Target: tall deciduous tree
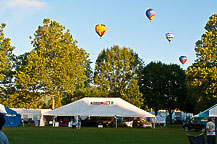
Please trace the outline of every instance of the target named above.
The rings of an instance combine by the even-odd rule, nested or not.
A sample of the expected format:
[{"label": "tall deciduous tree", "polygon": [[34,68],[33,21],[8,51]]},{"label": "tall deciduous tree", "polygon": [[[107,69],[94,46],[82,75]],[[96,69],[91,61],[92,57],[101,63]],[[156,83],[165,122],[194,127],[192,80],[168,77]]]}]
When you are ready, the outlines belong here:
[{"label": "tall deciduous tree", "polygon": [[189,90],[189,92],[192,97],[193,102],[197,103],[195,110],[197,112],[201,111],[217,103],[217,14],[213,14],[209,19],[205,27],[206,32],[201,36],[201,40],[197,40],[195,48],[196,54],[197,59],[196,59],[194,64],[186,70],[187,78],[187,82]]},{"label": "tall deciduous tree", "polygon": [[140,106],[141,106],[143,102],[142,97],[142,93],[140,93],[138,84],[138,79],[139,75],[137,71],[141,66],[143,64],[136,53],[134,53],[132,49],[125,47],[121,48],[115,44],[113,47],[105,49],[99,54],[97,59],[96,62],[94,74],[94,83],[98,90],[98,92],[94,91],[100,96],[111,97],[120,97],[135,105]]},{"label": "tall deciduous tree", "polygon": [[[8,97],[9,91],[8,89],[12,84],[13,70],[12,72],[13,65],[13,61],[14,55],[12,53],[14,49],[15,48],[11,46],[10,42],[10,38],[5,38],[4,33],[4,29],[6,25],[7,24],[1,24],[0,27],[0,103],[1,103],[7,104]],[[4,103],[5,101],[6,103]]]},{"label": "tall deciduous tree", "polygon": [[[34,35],[35,36],[32,42],[34,48],[27,56],[26,64],[22,71],[17,74],[18,79],[17,81],[17,85],[21,86],[22,93],[29,94],[30,91],[32,94],[28,95],[23,94],[25,99],[29,99],[29,107],[31,107],[31,104],[39,100],[44,96],[47,95],[51,97],[55,100],[55,106],[57,107],[61,106],[63,94],[73,94],[74,91],[78,89],[81,90],[84,88],[84,83],[87,79],[87,75],[86,77],[88,59],[89,55],[82,48],[78,48],[76,40],[73,40],[72,36],[69,30],[65,31],[65,27],[61,25],[55,21],[50,21],[50,19],[44,19],[43,26],[39,26],[37,30]],[[45,95],[41,94],[44,93]]]},{"label": "tall deciduous tree", "polygon": [[185,75],[185,71],[181,69],[179,65],[175,64],[169,64],[168,66],[167,64],[164,72],[165,72],[164,76],[165,76],[164,82],[165,82],[163,86],[164,86],[164,99],[165,101],[163,102],[164,106],[164,109],[167,109],[169,113],[170,117],[170,122],[172,122],[172,113],[175,109],[184,110],[185,110],[186,101],[185,101],[187,96],[186,94]]},{"label": "tall deciduous tree", "polygon": [[171,119],[171,115],[173,110],[178,109],[176,108],[183,110],[184,108],[186,95],[185,82],[185,74],[184,72],[178,65],[174,64],[166,65],[168,64],[163,64],[160,62],[152,62],[150,63],[144,67],[143,71],[143,75],[140,82],[140,86],[141,92],[142,92],[144,97],[145,105],[148,105],[149,108],[153,108],[155,112],[156,116],[159,109],[167,109],[170,115],[170,121]]},{"label": "tall deciduous tree", "polygon": [[154,63],[156,62],[152,62],[145,66],[142,72],[143,75],[139,83],[140,83],[140,89],[143,94],[144,102],[143,109],[144,107],[144,110],[146,105],[154,110],[154,111],[156,115],[158,111],[159,110],[163,108],[164,94],[164,85],[165,77],[164,79],[165,64],[163,64],[160,62]]},{"label": "tall deciduous tree", "polygon": [[84,97],[86,97],[97,96],[91,91],[93,91],[92,88],[93,88],[92,83],[93,85],[93,73],[92,69],[90,65],[92,63],[89,59],[86,66],[86,75],[87,79],[84,83],[85,85],[85,89],[77,89],[76,92],[75,90],[73,94],[69,94],[65,93],[62,100],[62,104],[64,105],[80,99]]}]

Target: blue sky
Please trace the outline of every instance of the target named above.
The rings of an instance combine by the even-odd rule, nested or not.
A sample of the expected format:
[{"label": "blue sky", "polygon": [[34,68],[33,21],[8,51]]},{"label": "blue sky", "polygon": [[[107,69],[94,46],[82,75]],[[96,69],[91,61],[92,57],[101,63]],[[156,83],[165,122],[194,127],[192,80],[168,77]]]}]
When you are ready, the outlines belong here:
[{"label": "blue sky", "polygon": [[[104,48],[108,48],[114,45],[125,46],[134,50],[144,61],[147,64],[153,61],[160,61],[167,64],[174,63],[179,65],[185,69],[193,63],[196,58],[196,54],[194,50],[196,41],[200,39],[202,34],[205,32],[204,28],[211,15],[217,12],[217,0],[132,0],[110,0],[108,1],[102,0],[23,0],[0,0],[0,23],[6,23],[5,36],[11,38],[12,45],[16,47],[14,53],[18,55],[31,51],[33,48],[29,36],[33,36],[34,33],[39,25],[42,25],[43,18],[49,18],[58,22],[62,25],[69,29],[74,39],[78,41],[78,46],[84,49],[90,54],[90,58],[93,63],[92,68],[98,55]],[[103,23],[107,26],[107,31],[101,40],[95,31],[95,25]],[[157,14],[154,18],[151,23],[144,13],[148,8],[153,8]],[[165,37],[166,32],[173,32],[175,36],[171,43],[169,44]],[[183,55],[188,57],[188,61],[183,66],[179,61],[179,56]]]}]

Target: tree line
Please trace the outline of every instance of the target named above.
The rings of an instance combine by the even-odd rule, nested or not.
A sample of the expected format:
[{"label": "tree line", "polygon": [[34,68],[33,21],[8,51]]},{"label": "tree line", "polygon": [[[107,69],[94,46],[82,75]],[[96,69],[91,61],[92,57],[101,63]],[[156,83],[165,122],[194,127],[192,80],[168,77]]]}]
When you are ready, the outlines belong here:
[{"label": "tree line", "polygon": [[152,108],[156,114],[159,109],[166,109],[170,114],[176,109],[188,112],[197,113],[217,103],[217,71],[216,67],[217,63],[217,14],[213,14],[209,19],[205,27],[205,32],[197,42],[195,47],[196,61],[184,71],[178,64],[166,64],[159,61],[153,61],[145,65],[143,60],[130,48],[114,45],[109,48],[104,48],[99,54],[96,60],[94,71],[90,66],[92,62],[89,57],[89,55],[84,49],[77,46],[77,41],[72,38],[71,32],[59,23],[48,19],[43,19],[43,25],[38,27],[34,34],[34,36],[30,38],[33,48],[30,52],[17,56],[12,53],[15,47],[10,45],[10,39],[4,36],[4,32],[5,24],[1,24],[0,31],[0,103],[9,107],[24,108],[56,108],[84,97],[119,97],[149,112]]}]

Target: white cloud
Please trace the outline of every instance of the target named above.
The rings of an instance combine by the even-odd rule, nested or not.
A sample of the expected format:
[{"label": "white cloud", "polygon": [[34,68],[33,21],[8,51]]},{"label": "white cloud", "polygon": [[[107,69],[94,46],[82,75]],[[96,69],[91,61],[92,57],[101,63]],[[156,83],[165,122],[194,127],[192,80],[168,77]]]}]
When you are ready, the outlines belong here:
[{"label": "white cloud", "polygon": [[46,6],[47,4],[44,2],[43,2],[36,0],[7,0],[4,5],[4,8],[13,8],[28,9],[40,9]]},{"label": "white cloud", "polygon": [[27,16],[34,14],[38,11],[45,10],[48,8],[48,4],[47,3],[42,1],[43,0],[0,0],[0,14],[1,16],[5,15],[5,14],[10,16],[10,18],[15,20],[16,21],[21,21]]},{"label": "white cloud", "polygon": [[48,4],[44,2],[37,0],[5,0],[5,1],[0,3],[0,6],[1,12],[10,11],[14,13],[15,15],[19,15],[17,14],[24,16],[24,15],[28,15],[36,12],[37,11],[38,11],[48,6]]}]

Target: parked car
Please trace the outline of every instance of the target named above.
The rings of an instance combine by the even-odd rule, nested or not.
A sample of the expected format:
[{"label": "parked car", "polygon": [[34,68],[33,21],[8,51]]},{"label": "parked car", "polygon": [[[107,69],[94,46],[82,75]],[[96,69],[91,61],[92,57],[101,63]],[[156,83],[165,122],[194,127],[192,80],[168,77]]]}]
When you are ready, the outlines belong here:
[{"label": "parked car", "polygon": [[206,117],[194,117],[188,121],[184,123],[183,124],[184,131],[187,131],[192,130],[197,131],[202,130],[203,132],[205,131],[206,123],[208,122],[208,118]]},{"label": "parked car", "polygon": [[152,124],[149,122],[143,119],[135,119],[137,120],[133,120],[132,125],[133,128],[152,128]]},{"label": "parked car", "polygon": [[175,117],[174,119],[174,123],[177,124],[182,124],[183,122],[181,118],[182,117]]},{"label": "parked car", "polygon": [[115,125],[115,119],[112,117],[90,117],[86,118],[86,119],[82,121],[82,125],[85,126],[94,126],[103,125],[103,127],[106,127],[111,126],[111,127]]}]

